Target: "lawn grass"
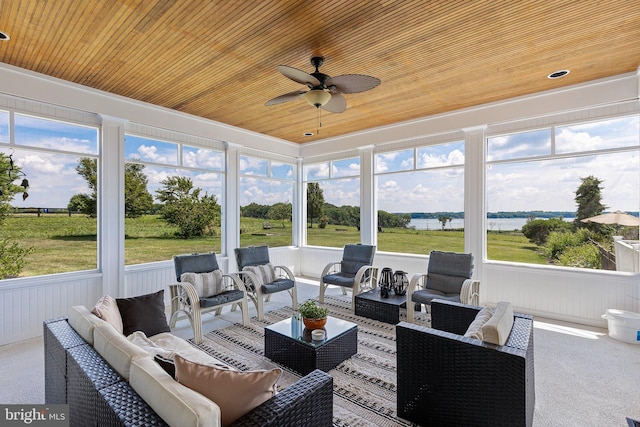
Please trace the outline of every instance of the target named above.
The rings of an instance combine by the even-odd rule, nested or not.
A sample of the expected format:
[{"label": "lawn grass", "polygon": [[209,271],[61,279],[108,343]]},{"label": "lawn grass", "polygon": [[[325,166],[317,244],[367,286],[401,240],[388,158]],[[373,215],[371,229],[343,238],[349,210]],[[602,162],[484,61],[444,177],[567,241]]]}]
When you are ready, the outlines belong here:
[{"label": "lawn grass", "polygon": [[[39,217],[35,214],[17,214],[7,218],[0,231],[0,238],[8,238],[19,242],[22,247],[33,246],[34,252],[28,256],[22,276],[29,276],[95,269],[97,265],[97,243],[96,238],[97,220],[83,215],[52,214],[48,213]],[[219,254],[221,245],[219,231],[213,236],[190,239],[174,238],[176,229],[167,225],[155,215],[147,215],[136,219],[125,218],[125,264],[130,265],[171,259],[176,254],[213,251]],[[460,252],[464,250],[464,231],[450,230],[445,231],[401,229],[384,229],[378,236],[378,250],[388,252],[427,254],[433,249]],[[548,263],[539,253],[539,248],[531,243],[519,232],[488,232],[488,254],[490,259],[542,264]],[[251,218],[241,218],[241,229],[240,240],[242,246],[265,244],[274,247],[291,245],[291,222],[268,221],[272,228],[264,229],[262,224],[267,221]],[[317,246],[342,247],[347,243],[360,243],[360,234],[356,227],[329,225],[322,229],[315,225],[307,230],[307,244]]]}]

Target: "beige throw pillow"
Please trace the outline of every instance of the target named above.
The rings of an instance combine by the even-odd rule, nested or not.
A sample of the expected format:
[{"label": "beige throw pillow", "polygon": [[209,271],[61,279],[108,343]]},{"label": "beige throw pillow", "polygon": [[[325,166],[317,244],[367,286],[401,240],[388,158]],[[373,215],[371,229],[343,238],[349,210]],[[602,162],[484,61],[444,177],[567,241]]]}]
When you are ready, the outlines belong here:
[{"label": "beige throw pillow", "polygon": [[119,333],[123,333],[123,323],[116,299],[108,295],[103,295],[98,301],[91,311],[95,315],[113,326]]},{"label": "beige throw pillow", "polygon": [[482,328],[482,330],[484,337],[484,341],[499,345],[504,345],[509,337],[514,321],[513,311],[511,303],[507,302],[499,302],[496,307],[492,316],[485,324]]},{"label": "beige throw pillow", "polygon": [[205,396],[214,402],[220,407],[223,427],[228,425],[275,395],[277,391],[276,384],[282,374],[282,370],[278,368],[264,371],[236,371],[192,362],[176,354],[174,358],[176,370],[176,379],[185,386]]},{"label": "beige throw pillow", "polygon": [[486,307],[480,310],[477,314],[474,320],[469,326],[464,336],[470,338],[474,338],[483,341],[483,335],[482,328],[487,321],[491,318],[493,314],[493,309]]},{"label": "beige throw pillow", "polygon": [[274,266],[270,263],[254,266],[247,266],[243,268],[243,271],[248,271],[253,273],[257,276],[260,281],[260,283],[256,285],[261,286],[274,282],[276,279],[276,275]]},{"label": "beige throw pillow", "polygon": [[220,294],[224,291],[224,284],[222,271],[218,269],[207,273],[193,273],[191,272],[183,273],[180,277],[181,282],[187,282],[193,285],[199,297],[204,298]]}]

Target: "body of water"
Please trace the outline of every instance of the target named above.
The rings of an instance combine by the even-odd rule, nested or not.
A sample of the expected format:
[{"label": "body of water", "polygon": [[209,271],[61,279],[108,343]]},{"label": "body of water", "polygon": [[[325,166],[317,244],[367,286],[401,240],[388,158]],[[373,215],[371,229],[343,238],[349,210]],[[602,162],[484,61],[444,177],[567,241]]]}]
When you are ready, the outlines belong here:
[{"label": "body of water", "polygon": [[[507,231],[520,230],[527,221],[527,218],[487,218],[486,225],[488,231]],[[442,230],[442,223],[437,219],[414,218],[410,221],[409,226],[421,230]],[[452,221],[446,223],[445,229],[459,229],[464,228],[464,219],[452,219]],[[564,218],[565,221],[572,222],[575,218]]]}]

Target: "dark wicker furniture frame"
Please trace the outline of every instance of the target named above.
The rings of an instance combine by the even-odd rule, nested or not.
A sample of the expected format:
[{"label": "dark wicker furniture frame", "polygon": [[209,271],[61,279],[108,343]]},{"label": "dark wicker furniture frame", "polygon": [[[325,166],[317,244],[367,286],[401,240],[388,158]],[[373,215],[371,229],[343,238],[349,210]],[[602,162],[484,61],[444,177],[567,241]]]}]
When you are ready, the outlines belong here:
[{"label": "dark wicker furniture frame", "polygon": [[402,322],[396,326],[397,350],[397,406],[398,416],[421,425],[438,426],[463,425],[501,426],[510,427],[532,425],[535,401],[533,331],[533,316],[514,313],[514,324],[505,346],[501,346],[463,337],[466,330],[481,307],[433,299],[431,306],[431,318],[433,329]]},{"label": "dark wicker furniture frame", "polygon": [[[304,375],[316,369],[327,372],[345,360],[357,353],[357,324],[332,335],[330,322],[337,320],[328,316],[326,325],[327,335],[326,341],[319,344],[313,345],[295,338],[289,333],[283,333],[279,330],[284,326],[283,330],[291,330],[291,319],[286,319],[275,324],[265,327],[264,340],[265,356],[271,360]],[[311,341],[309,330],[305,328],[303,333],[307,341]]]},{"label": "dark wicker furniture frame", "polygon": [[355,300],[355,314],[361,316],[391,324],[398,324],[400,315],[400,308],[406,307],[406,295],[398,296],[391,290],[388,298],[381,298],[379,287],[378,288],[356,295]]},{"label": "dark wicker furniture frame", "polygon": [[[66,317],[44,321],[45,383],[45,403],[69,404],[70,425],[83,427],[88,425],[107,426],[163,426],[167,425],[130,386],[68,323]],[[233,426],[331,426],[333,421],[333,378],[317,369],[277,394],[277,395],[234,422]]]}]

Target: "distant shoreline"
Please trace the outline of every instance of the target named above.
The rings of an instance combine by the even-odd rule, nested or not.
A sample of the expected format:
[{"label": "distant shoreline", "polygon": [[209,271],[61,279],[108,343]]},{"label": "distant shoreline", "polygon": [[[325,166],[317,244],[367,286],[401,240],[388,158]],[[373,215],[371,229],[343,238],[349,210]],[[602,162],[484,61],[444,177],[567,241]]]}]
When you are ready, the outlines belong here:
[{"label": "distant shoreline", "polygon": [[[520,211],[508,212],[487,212],[487,219],[531,218],[530,217],[545,219],[554,218],[575,218],[576,212],[564,211]],[[394,213],[397,215],[410,215],[412,219],[437,219],[442,216],[447,216],[453,219],[464,219],[464,212],[413,212],[411,213]],[[638,211],[625,211],[631,215],[639,216]],[[605,211],[602,213],[607,213],[610,211]]]}]

